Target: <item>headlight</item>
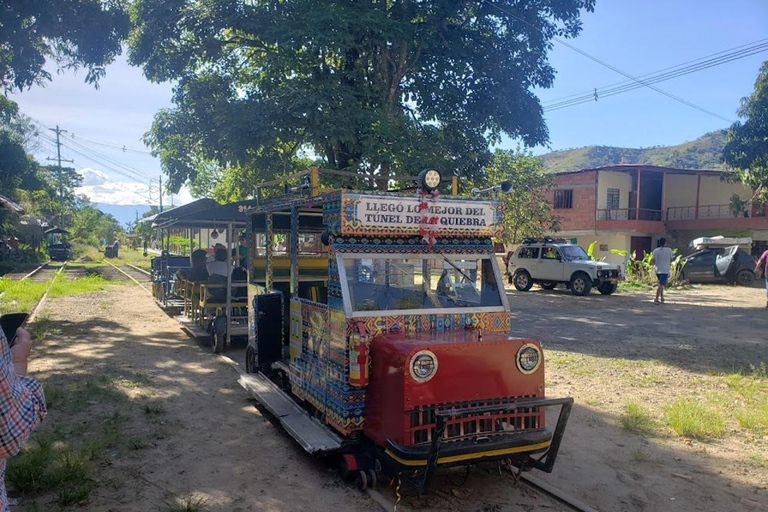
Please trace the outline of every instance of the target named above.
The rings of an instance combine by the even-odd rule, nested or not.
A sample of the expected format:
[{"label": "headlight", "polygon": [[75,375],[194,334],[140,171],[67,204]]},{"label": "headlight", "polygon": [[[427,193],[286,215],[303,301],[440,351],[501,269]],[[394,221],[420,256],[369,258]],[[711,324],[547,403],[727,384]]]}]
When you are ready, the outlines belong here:
[{"label": "headlight", "polygon": [[532,343],[529,343],[522,346],[518,352],[516,358],[517,367],[523,374],[531,374],[537,370],[541,362],[541,353],[538,346]]},{"label": "headlight", "polygon": [[417,382],[423,383],[428,381],[435,375],[438,368],[438,360],[434,353],[428,350],[423,350],[418,352],[411,358],[410,365],[410,376]]},{"label": "headlight", "polygon": [[435,169],[425,169],[419,174],[418,179],[418,184],[423,190],[432,192],[431,191],[436,189],[440,186],[442,179],[440,172]]}]

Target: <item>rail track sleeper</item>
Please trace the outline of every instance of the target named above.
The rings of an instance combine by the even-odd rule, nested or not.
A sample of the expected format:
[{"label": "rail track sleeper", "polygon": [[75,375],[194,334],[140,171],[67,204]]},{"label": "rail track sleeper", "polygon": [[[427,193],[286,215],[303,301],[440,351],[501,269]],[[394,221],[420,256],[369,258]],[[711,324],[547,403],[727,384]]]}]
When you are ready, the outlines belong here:
[{"label": "rail track sleeper", "polygon": [[104,260],[106,263],[124,275],[129,279],[140,286],[142,289],[150,295],[153,296],[152,290],[147,289],[144,285],[129,274],[115,265],[108,261]]}]

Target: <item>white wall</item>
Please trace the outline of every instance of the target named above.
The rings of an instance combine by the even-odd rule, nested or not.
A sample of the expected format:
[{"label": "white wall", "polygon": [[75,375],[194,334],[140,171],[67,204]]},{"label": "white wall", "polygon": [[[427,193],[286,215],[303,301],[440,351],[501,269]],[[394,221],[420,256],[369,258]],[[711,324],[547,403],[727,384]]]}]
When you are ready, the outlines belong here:
[{"label": "white wall", "polygon": [[666,174],[666,207],[695,206],[696,202],[697,184],[697,176],[692,175]]},{"label": "white wall", "polygon": [[[743,199],[751,196],[750,192],[740,184],[731,184],[721,181],[719,176],[702,176],[699,194],[699,205],[729,205],[732,194],[736,193]],[[669,174],[666,178],[667,191],[666,196],[666,207],[696,206],[697,176],[689,175]]]},{"label": "white wall", "polygon": [[624,209],[629,207],[629,193],[631,189],[632,177],[630,174],[626,173],[606,171],[598,171],[597,209],[607,209],[607,192],[609,188],[616,188],[620,190],[620,199],[619,208]]},{"label": "white wall", "polygon": [[743,199],[748,199],[752,194],[742,185],[737,183],[731,184],[722,181],[717,177],[702,177],[701,182],[699,205],[729,205],[732,194],[737,194]]}]

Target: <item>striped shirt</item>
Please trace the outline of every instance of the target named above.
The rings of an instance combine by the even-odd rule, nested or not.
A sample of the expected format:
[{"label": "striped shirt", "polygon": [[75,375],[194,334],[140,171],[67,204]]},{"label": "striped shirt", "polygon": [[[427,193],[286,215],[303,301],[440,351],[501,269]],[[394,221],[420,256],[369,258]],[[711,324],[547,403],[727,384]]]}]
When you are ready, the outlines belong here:
[{"label": "striped shirt", "polygon": [[5,476],[7,459],[19,452],[35,428],[42,420],[46,413],[45,401],[41,384],[30,377],[18,377],[13,366],[12,357],[8,342],[0,329],[0,511],[9,512],[8,502],[5,486]]}]

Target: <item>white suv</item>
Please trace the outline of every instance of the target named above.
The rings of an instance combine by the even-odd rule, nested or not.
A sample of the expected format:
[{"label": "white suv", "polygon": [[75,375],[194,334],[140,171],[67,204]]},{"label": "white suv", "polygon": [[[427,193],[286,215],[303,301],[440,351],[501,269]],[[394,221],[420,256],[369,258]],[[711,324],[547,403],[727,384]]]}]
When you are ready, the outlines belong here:
[{"label": "white suv", "polygon": [[520,291],[528,291],[536,283],[545,289],[550,290],[562,283],[576,295],[583,296],[589,294],[592,288],[596,287],[601,294],[609,295],[615,292],[621,277],[620,266],[597,261],[592,261],[580,246],[571,244],[564,240],[547,238],[542,240],[528,239],[509,255],[507,266],[511,283]]}]

